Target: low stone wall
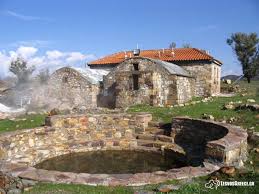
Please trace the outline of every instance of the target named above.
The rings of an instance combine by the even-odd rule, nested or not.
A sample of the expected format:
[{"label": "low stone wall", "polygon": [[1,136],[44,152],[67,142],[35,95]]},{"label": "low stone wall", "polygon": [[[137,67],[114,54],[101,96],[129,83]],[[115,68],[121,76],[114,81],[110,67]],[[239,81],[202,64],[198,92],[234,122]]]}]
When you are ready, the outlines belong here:
[{"label": "low stone wall", "polygon": [[233,166],[242,166],[244,161],[247,159],[247,139],[248,135],[243,129],[237,126],[216,122],[208,121],[206,120],[194,119],[182,117],[183,118],[174,118],[172,121],[172,130],[171,135],[174,137],[175,143],[179,144],[186,151],[187,157],[191,160],[196,156],[202,160],[208,161],[212,163],[216,163],[220,165]]},{"label": "low stone wall", "polygon": [[6,162],[19,163],[24,163],[28,165],[33,165],[49,158],[73,152],[82,152],[95,150],[118,149],[130,149],[136,147],[136,140],[133,136],[134,133],[144,131],[152,117],[150,114],[138,114],[134,115],[124,114],[102,114],[92,115],[76,115],[54,116],[46,118],[46,126],[33,129],[19,130],[19,131],[3,133],[0,137],[0,158]]}]

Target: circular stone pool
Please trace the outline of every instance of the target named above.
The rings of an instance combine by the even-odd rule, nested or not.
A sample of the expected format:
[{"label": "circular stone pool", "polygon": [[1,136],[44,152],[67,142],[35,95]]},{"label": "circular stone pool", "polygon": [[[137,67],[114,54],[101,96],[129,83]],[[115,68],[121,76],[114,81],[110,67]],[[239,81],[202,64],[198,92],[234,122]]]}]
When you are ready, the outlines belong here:
[{"label": "circular stone pool", "polygon": [[60,156],[49,159],[42,162],[36,165],[35,167],[40,169],[51,170],[66,172],[82,173],[101,174],[103,173],[108,174],[116,174],[137,173],[144,172],[165,171],[169,169],[182,167],[185,164],[179,162],[174,158],[159,153],[151,152],[138,151],[124,150],[108,150],[106,151],[98,151],[77,153],[73,153]]},{"label": "circular stone pool", "polygon": [[174,179],[176,180],[185,179],[208,175],[223,166],[241,166],[246,159],[247,147],[247,133],[240,127],[227,124],[183,117],[173,118],[169,133],[152,121],[152,116],[148,114],[119,114],[98,114],[76,115],[57,115],[46,118],[46,126],[3,133],[0,136],[0,170],[15,177],[43,182],[66,183],[94,185],[105,185],[116,186],[120,185],[131,186],[136,186],[148,184],[155,184]]}]

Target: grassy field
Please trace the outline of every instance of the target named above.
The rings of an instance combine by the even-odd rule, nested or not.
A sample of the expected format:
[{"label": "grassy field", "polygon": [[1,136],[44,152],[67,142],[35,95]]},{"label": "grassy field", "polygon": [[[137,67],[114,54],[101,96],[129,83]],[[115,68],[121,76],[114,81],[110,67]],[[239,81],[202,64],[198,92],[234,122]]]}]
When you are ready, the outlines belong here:
[{"label": "grassy field", "polygon": [[[256,90],[259,86],[259,81],[248,84],[242,81],[241,86],[247,90],[248,96],[242,96],[238,94],[237,96],[228,98],[226,97],[214,97],[212,102],[197,104],[183,107],[165,108],[152,107],[147,105],[139,105],[128,108],[128,112],[151,112],[155,120],[166,122],[170,122],[173,116],[188,116],[196,118],[201,118],[203,113],[210,114],[214,116],[218,120],[226,120],[232,117],[237,117],[235,124],[243,126],[245,128],[255,127],[253,130],[259,131],[259,119],[256,117],[258,113],[246,110],[239,111],[229,110],[221,110],[224,104],[231,101],[241,101],[245,103],[248,99],[255,99],[257,104],[259,101],[259,91]],[[254,152],[249,156],[249,161],[253,160],[253,163],[249,162],[247,163],[248,167],[251,171],[250,173],[233,177],[223,177],[219,180],[255,181],[255,187],[218,187],[218,189],[208,189],[203,186],[208,181],[209,177],[196,178],[192,183],[184,184],[181,189],[171,193],[184,194],[203,194],[207,193],[218,194],[254,194],[259,193],[259,176],[254,169],[259,166],[258,153]],[[83,194],[87,193],[94,194],[105,194],[112,193],[116,194],[119,193],[124,194],[133,193],[137,191],[143,191],[144,194],[147,191],[155,191],[160,185],[150,185],[143,187],[136,188],[130,187],[108,187],[98,186],[96,187],[92,186],[65,184],[60,184],[40,183],[31,189],[24,192],[27,194]],[[30,128],[40,126],[44,123],[44,115],[31,115],[19,118],[15,121],[5,120],[0,121],[0,132],[22,129],[23,128]],[[170,184],[179,184],[179,183],[171,180]]]},{"label": "grassy field", "polygon": [[0,132],[12,131],[15,130],[32,128],[37,127],[44,125],[45,121],[45,116],[47,115],[34,114],[36,115],[27,115],[23,116],[10,120],[8,119],[4,120],[0,120]]},{"label": "grassy field", "polygon": [[247,110],[238,111],[232,110],[222,110],[224,104],[232,101],[233,102],[241,101],[246,104],[247,99],[252,99],[256,100],[257,105],[259,102],[259,93],[257,93],[257,88],[259,88],[259,80],[250,84],[243,82],[241,84],[242,88],[246,88],[249,95],[245,96],[237,95],[233,97],[214,97],[212,102],[205,102],[193,105],[186,106],[182,107],[175,107],[171,108],[163,107],[154,107],[147,105],[139,105],[133,106],[128,109],[128,112],[147,112],[152,113],[154,119],[163,122],[171,122],[172,117],[181,116],[187,116],[195,118],[202,118],[203,113],[209,114],[214,116],[216,120],[227,120],[234,116],[238,120],[234,122],[234,124],[242,126],[245,128],[249,128],[254,127],[254,131],[259,131],[259,120],[257,117],[258,113]]}]

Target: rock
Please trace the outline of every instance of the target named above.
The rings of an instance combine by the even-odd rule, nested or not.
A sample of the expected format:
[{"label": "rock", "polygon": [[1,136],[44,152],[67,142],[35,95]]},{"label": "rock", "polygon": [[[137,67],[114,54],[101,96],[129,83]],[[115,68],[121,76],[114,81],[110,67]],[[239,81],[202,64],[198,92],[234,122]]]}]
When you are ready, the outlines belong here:
[{"label": "rock", "polygon": [[183,107],[185,105],[183,104],[179,104],[179,107]]},{"label": "rock", "polygon": [[258,111],[259,113],[259,105],[257,104],[242,104],[238,106],[234,109],[237,110],[245,110]]},{"label": "rock", "polygon": [[194,101],[193,101],[189,104],[194,105],[198,102]]},{"label": "rock", "polygon": [[253,99],[247,99],[247,102],[250,103],[254,103],[257,102]]},{"label": "rock", "polygon": [[38,182],[36,181],[26,179],[21,179],[21,181],[24,187],[29,187],[33,186]]},{"label": "rock", "polygon": [[236,117],[232,117],[228,119],[227,122],[228,123],[233,123],[237,121],[237,118]]},{"label": "rock", "polygon": [[0,188],[0,194],[6,194],[6,193],[4,189]]},{"label": "rock", "polygon": [[180,186],[181,185],[174,185],[170,184],[172,185],[162,185],[157,188],[158,191],[163,193],[167,193],[172,191],[175,190],[179,190]]},{"label": "rock", "polygon": [[249,142],[257,145],[258,143],[259,145],[259,132],[252,132],[248,133],[248,140]]},{"label": "rock", "polygon": [[115,138],[121,138],[122,136],[121,132],[116,132],[114,135]]},{"label": "rock", "polygon": [[29,139],[29,143],[28,141],[30,147],[33,147],[35,144],[33,139]]},{"label": "rock", "polygon": [[213,115],[209,115],[205,113],[202,115],[202,119],[211,120],[215,120],[214,116]]},{"label": "rock", "polygon": [[50,116],[52,116],[60,114],[60,113],[59,109],[55,108],[51,110],[48,114]]},{"label": "rock", "polygon": [[21,194],[23,192],[19,189],[12,189],[8,191],[7,194]]},{"label": "rock", "polygon": [[224,81],[223,79],[223,83],[227,84],[231,84],[232,82],[233,81],[229,79],[225,79]]},{"label": "rock", "polygon": [[[20,194],[22,189],[23,189],[23,186],[19,178],[16,178],[6,174],[2,172],[0,172],[0,189],[1,193],[14,194]],[[2,192],[1,190],[2,188]]]},{"label": "rock", "polygon": [[228,103],[224,105],[223,108],[225,110],[234,110],[235,109],[235,105],[232,103]]},{"label": "rock", "polygon": [[236,172],[236,171],[235,167],[231,166],[232,167],[222,167],[220,170],[221,172],[225,174],[230,176],[234,176]]},{"label": "rock", "polygon": [[244,162],[240,159],[238,163],[238,168],[240,168],[244,166]]}]

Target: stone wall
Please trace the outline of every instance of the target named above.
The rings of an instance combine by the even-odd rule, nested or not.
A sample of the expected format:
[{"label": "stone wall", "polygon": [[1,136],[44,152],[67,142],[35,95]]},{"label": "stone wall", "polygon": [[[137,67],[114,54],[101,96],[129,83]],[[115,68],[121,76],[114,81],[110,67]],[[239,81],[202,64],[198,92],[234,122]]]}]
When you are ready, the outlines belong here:
[{"label": "stone wall", "polygon": [[216,95],[220,93],[220,84],[221,70],[221,66],[216,64],[217,63],[209,62],[200,61],[196,62],[176,62],[174,63],[182,67],[188,71],[189,73],[195,77],[195,95],[198,96],[207,96]]},{"label": "stone wall", "polygon": [[174,137],[175,142],[179,145],[185,150],[187,158],[191,161],[195,161],[197,159],[208,161],[212,163],[217,163],[222,165],[233,166],[243,166],[244,162],[247,158],[247,133],[241,128],[237,126],[204,120],[186,118],[182,117],[183,118],[174,118],[172,121],[172,129],[171,136]]},{"label": "stone wall", "polygon": [[[114,186],[118,185],[133,186],[138,186],[146,184],[155,184],[169,180],[176,179],[188,179],[200,176],[204,176],[216,171],[222,166],[242,166],[242,162],[246,160],[247,133],[239,127],[231,125],[208,121],[188,118],[174,118],[172,121],[172,127],[171,136],[167,136],[159,134],[148,134],[149,127],[154,125],[151,114],[144,113],[132,114],[120,113],[122,114],[95,114],[73,115],[59,115],[46,118],[46,127],[1,133],[0,138],[0,171],[24,179],[35,180],[43,182],[68,183],[95,185],[107,185]],[[174,157],[180,159],[185,159],[186,163],[192,165],[177,168],[173,168],[166,171],[158,171],[146,173],[126,174],[97,174],[81,173],[63,172],[39,169],[32,166],[47,159],[61,155],[76,152],[82,152],[100,150],[110,150],[116,150],[133,150],[151,151],[166,154],[170,157]],[[200,160],[197,164],[189,162]]]},{"label": "stone wall", "polygon": [[50,78],[47,84],[43,85],[37,90],[33,91],[31,103],[37,106],[45,106],[49,107],[49,109],[53,108],[66,109],[70,109],[77,106],[84,106],[87,108],[93,108],[97,107],[97,96],[99,92],[99,85],[92,83],[88,80],[82,75],[74,69],[66,67],[67,68],[62,68],[53,73]]},{"label": "stone wall", "polygon": [[[148,104],[154,106],[165,106],[177,104],[186,102],[190,100],[194,94],[193,79],[189,77],[185,77],[180,75],[174,75],[169,73],[166,69],[152,61],[148,59],[142,58],[133,58],[123,62],[118,66],[113,69],[114,70],[104,77],[103,89],[102,94],[107,97],[109,103],[115,107],[125,107],[136,104]],[[138,87],[136,90],[134,87],[134,76],[137,76]],[[134,64],[138,64],[138,70],[134,70]],[[106,100],[102,98],[103,102]]]},{"label": "stone wall", "polygon": [[47,117],[46,122],[47,126],[33,129],[19,130],[19,131],[3,133],[0,137],[0,159],[9,163],[15,163],[33,165],[49,158],[73,152],[81,152],[97,150],[116,149],[131,149],[137,146],[136,139],[132,136],[136,132],[140,132],[145,130],[152,118],[150,114],[138,114],[134,115],[122,114],[99,114],[93,115],[89,114],[87,115],[73,115]]}]

